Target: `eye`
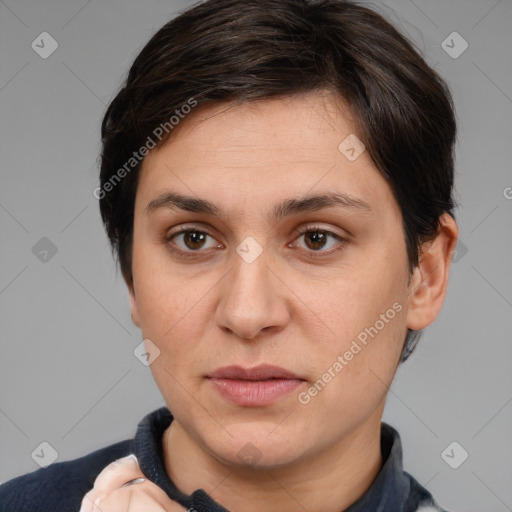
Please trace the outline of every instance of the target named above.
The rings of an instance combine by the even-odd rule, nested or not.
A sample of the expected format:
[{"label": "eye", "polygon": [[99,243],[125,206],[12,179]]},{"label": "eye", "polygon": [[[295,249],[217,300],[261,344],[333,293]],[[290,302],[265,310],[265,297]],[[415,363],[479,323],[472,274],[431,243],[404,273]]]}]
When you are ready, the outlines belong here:
[{"label": "eye", "polygon": [[317,226],[306,226],[308,227],[299,233],[298,239],[304,237],[304,244],[301,248],[314,253],[329,254],[341,250],[348,241],[344,238],[330,231]]},{"label": "eye", "polygon": [[[176,232],[167,235],[165,240],[169,248],[173,251],[182,253],[193,252],[205,252],[200,249],[208,249],[218,247],[216,248],[223,247],[207,231],[196,229],[198,228],[182,227]],[[206,242],[208,238],[212,239],[209,247]]]},{"label": "eye", "polygon": [[[169,250],[181,256],[197,256],[208,252],[208,249],[222,248],[223,246],[207,230],[188,226],[182,226],[177,231],[165,235],[164,241]],[[309,256],[326,256],[344,248],[348,240],[333,232],[318,226],[308,226],[299,232],[296,240],[304,239],[303,244],[296,245],[301,249],[307,251]],[[209,237],[212,240],[208,246]]]}]

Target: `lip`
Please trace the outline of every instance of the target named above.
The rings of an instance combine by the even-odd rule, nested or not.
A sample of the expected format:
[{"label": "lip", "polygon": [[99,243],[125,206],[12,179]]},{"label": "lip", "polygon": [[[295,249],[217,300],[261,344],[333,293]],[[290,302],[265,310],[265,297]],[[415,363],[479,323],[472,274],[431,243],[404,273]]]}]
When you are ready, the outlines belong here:
[{"label": "lip", "polygon": [[208,375],[209,378],[229,379],[240,380],[251,380],[249,381],[276,379],[292,379],[305,380],[294,373],[277,366],[264,364],[262,364],[252,368],[244,368],[240,366],[227,366],[218,369]]},{"label": "lip", "polygon": [[223,397],[239,406],[252,407],[260,407],[269,405],[293,391],[302,384],[305,380],[290,371],[271,365],[260,365],[252,368],[245,368],[238,366],[230,366],[219,368],[207,376],[212,385]]}]

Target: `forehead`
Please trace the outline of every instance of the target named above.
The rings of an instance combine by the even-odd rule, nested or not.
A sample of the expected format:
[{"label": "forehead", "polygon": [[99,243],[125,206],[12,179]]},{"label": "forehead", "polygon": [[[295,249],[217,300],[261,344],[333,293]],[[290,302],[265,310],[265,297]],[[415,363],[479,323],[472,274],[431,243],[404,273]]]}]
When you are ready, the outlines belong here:
[{"label": "forehead", "polygon": [[[355,134],[354,118],[349,108],[342,98],[329,91],[324,90],[290,97],[284,97],[245,102],[240,104],[228,103],[198,106],[174,127],[169,142],[153,152],[152,158],[178,144],[187,150],[200,143],[216,149],[216,153],[208,155],[209,159],[225,153],[233,153],[230,157],[234,164],[237,160],[246,166],[248,153],[260,153],[260,157],[267,153],[269,158],[288,157],[298,161],[301,156],[316,158],[316,154],[324,151],[326,145],[332,145],[336,149],[343,135]],[[198,154],[201,148],[194,148]]]},{"label": "forehead", "polygon": [[[342,100],[330,93],[317,92],[306,95],[243,103],[239,105],[221,104],[197,107],[174,128],[169,141],[146,155],[140,171],[137,202],[148,202],[169,189],[227,204],[243,200],[248,207],[250,198],[256,204],[274,202],[273,199],[334,190],[375,203],[377,211],[381,204],[390,203],[390,207],[397,207],[391,190],[365,150],[355,159],[345,150],[358,141],[353,115]],[[362,146],[354,148],[360,152]]]}]

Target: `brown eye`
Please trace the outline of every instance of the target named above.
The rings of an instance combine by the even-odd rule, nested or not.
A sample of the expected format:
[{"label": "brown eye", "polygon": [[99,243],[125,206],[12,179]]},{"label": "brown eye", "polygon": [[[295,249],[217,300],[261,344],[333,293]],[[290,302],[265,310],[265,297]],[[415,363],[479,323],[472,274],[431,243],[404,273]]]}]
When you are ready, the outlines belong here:
[{"label": "brown eye", "polygon": [[313,250],[317,250],[321,249],[326,245],[328,236],[325,231],[309,231],[305,233],[305,242],[308,247]]},{"label": "brown eye", "polygon": [[203,246],[206,239],[208,235],[203,232],[197,231],[190,231],[190,230],[183,233],[183,240],[186,246],[191,249],[199,249]]},{"label": "brown eye", "polygon": [[294,242],[298,245],[298,247],[304,250],[311,256],[327,256],[344,248],[348,241],[347,239],[328,230],[314,226],[308,226],[303,231],[299,233],[297,240],[303,240],[303,243]]},{"label": "brown eye", "polygon": [[[205,253],[207,249],[215,248],[219,248],[223,245],[217,242],[208,232],[188,227],[183,227],[174,233],[171,233],[165,237],[165,242],[168,248],[174,252],[183,254],[183,255],[196,253],[200,254]],[[210,243],[207,239],[211,239]]]}]

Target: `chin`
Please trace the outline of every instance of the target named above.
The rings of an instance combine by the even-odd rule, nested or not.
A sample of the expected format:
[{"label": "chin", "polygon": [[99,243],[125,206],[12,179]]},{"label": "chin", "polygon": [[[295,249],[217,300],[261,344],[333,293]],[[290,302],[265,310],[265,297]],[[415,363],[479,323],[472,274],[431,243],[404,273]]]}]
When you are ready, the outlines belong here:
[{"label": "chin", "polygon": [[225,464],[242,468],[267,470],[285,467],[297,462],[305,456],[307,448],[304,441],[297,440],[290,436],[278,436],[273,433],[271,436],[275,436],[272,440],[268,435],[268,429],[262,434],[253,432],[252,435],[246,431],[244,435],[238,434],[229,439],[227,443],[220,446],[216,441],[214,446],[210,446],[215,457]]},{"label": "chin", "polygon": [[250,442],[246,442],[236,453],[231,452],[220,457],[223,463],[231,466],[235,466],[240,469],[262,470],[272,470],[287,467],[297,462],[302,454],[285,452],[286,453],[265,450],[261,450]]}]

